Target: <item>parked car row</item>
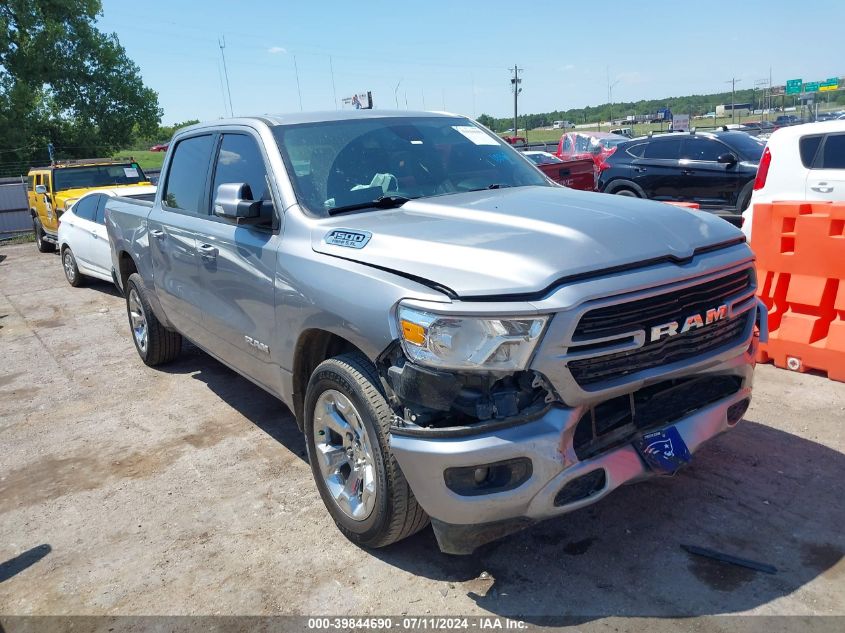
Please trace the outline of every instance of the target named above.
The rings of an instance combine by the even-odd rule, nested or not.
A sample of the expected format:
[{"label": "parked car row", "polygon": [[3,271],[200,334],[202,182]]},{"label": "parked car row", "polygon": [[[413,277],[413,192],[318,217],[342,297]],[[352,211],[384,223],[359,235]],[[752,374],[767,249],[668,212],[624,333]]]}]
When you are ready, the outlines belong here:
[{"label": "parked car row", "polygon": [[[749,406],[758,327],[765,337],[765,311],[756,300],[752,253],[739,231],[714,216],[643,200],[569,190],[555,185],[531,164],[564,168],[571,162],[518,153],[500,138],[464,117],[446,114],[362,110],[216,121],[179,129],[167,149],[158,189],[105,187],[78,198],[65,213],[59,235],[68,282],[75,285],[80,275],[111,276],[126,298],[128,332],[143,363],[153,367],[177,358],[184,337],[287,404],[303,433],[315,485],[340,532],[362,547],[384,547],[431,525],[442,551],[466,554],[485,542],[598,501],[623,484],[682,469],[706,441],[737,426]],[[110,264],[102,266],[102,222],[108,237]]]}]

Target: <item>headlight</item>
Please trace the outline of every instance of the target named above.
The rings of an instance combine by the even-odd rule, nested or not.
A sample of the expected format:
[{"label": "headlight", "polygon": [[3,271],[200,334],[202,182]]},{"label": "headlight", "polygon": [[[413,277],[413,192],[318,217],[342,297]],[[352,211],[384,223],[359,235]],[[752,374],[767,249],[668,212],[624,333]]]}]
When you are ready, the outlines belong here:
[{"label": "headlight", "polygon": [[413,361],[423,365],[447,369],[520,370],[525,368],[544,328],[547,318],[543,316],[519,318],[488,318],[468,316],[446,316],[426,312],[400,305],[398,312],[400,338],[406,356]]}]

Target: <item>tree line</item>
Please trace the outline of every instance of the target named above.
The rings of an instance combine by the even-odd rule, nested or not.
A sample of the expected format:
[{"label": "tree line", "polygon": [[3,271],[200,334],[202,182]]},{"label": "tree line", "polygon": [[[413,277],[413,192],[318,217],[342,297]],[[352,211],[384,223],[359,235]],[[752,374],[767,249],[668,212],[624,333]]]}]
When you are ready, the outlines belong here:
[{"label": "tree line", "polygon": [[[719,93],[613,103],[535,114],[525,114],[518,117],[519,127],[529,129],[551,126],[554,121],[565,120],[577,124],[592,123],[602,121],[616,120],[623,119],[629,115],[637,115],[656,114],[659,109],[667,107],[673,112],[688,114],[692,116],[701,115],[715,111],[717,105],[731,103],[733,93],[729,91]],[[755,109],[769,107],[763,90],[745,89],[736,91],[735,100],[736,104],[749,103]],[[478,117],[478,121],[493,131],[502,132],[513,127],[513,117],[493,117],[485,113]],[[834,93],[819,93],[819,103],[845,104],[845,92],[841,91]],[[776,108],[798,105],[798,100],[792,96],[771,96],[771,107]]]}]

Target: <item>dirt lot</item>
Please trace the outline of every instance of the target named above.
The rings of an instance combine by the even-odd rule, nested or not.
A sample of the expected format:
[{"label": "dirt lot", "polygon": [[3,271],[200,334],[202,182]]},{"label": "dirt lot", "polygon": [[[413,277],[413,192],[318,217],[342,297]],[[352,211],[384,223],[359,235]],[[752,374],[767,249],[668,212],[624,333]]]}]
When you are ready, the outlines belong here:
[{"label": "dirt lot", "polygon": [[[333,527],[312,482],[302,439],[289,412],[278,401],[194,348],[163,371],[144,367],[131,344],[123,301],[109,284],[96,282],[77,290],[65,282],[57,255],[39,255],[32,243],[0,249],[0,563],[0,614],[491,614],[517,616],[531,622],[544,615],[572,615],[594,622],[611,615],[664,617],[740,613],[845,615],[845,485],[845,440],[845,385],[819,376],[794,374],[767,366],[758,368],[755,401],[738,429],[713,441],[679,475],[621,489],[599,505],[539,525],[466,557],[440,555],[430,530],[385,550],[366,552],[350,544]],[[691,556],[680,548],[680,542],[708,547],[775,565],[779,572],[768,575]]]}]

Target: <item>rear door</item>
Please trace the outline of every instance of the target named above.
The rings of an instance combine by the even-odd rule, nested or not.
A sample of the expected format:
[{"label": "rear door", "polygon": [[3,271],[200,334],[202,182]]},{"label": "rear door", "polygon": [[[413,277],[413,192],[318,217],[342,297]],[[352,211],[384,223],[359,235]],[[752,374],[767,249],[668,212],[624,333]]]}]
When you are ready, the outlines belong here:
[{"label": "rear door", "polygon": [[822,200],[841,201],[845,200],[845,132],[827,134],[822,141],[821,146],[815,154],[815,158],[806,178],[806,200]]},{"label": "rear door", "polygon": [[92,262],[94,255],[94,247],[96,226],[95,219],[100,196],[91,195],[81,198],[72,208],[72,213],[64,215],[62,230],[64,239],[73,252],[81,272],[85,273],[90,271],[93,267]]},{"label": "rear door", "polygon": [[166,166],[165,182],[162,186],[161,204],[153,207],[148,220],[148,230],[155,288],[160,302],[169,320],[181,333],[194,340],[202,337],[202,312],[197,245],[197,232],[201,232],[207,224],[208,190],[207,184],[216,137],[215,133],[200,133],[179,139]]},{"label": "rear door", "polygon": [[674,201],[682,199],[679,187],[681,146],[682,142],[680,137],[673,136],[662,138],[656,137],[647,142],[640,158],[635,158],[632,162],[632,180],[642,188],[649,199]]},{"label": "rear door", "polygon": [[703,208],[723,208],[734,205],[740,189],[747,181],[747,177],[742,174],[739,168],[739,156],[736,163],[730,164],[718,163],[718,157],[723,154],[732,153],[736,155],[728,146],[717,140],[711,138],[690,136],[683,139],[678,184],[681,200],[698,203]]},{"label": "rear door", "polygon": [[[275,185],[269,177],[266,154],[261,139],[248,128],[235,128],[219,136],[211,179],[210,200],[201,235],[198,239],[200,288],[204,327],[214,342],[214,353],[227,363],[275,392],[279,390],[279,371],[272,361],[279,339],[277,335],[274,304],[276,259],[279,242],[280,215],[275,212]],[[220,185],[229,183],[246,183],[254,200],[263,200],[261,222],[254,224],[237,224],[212,214],[213,200]]]}]

